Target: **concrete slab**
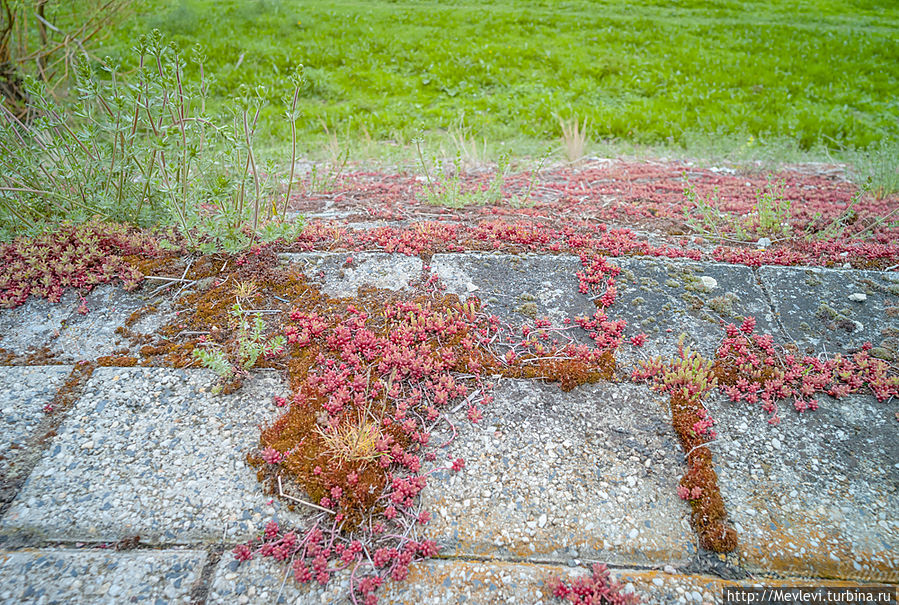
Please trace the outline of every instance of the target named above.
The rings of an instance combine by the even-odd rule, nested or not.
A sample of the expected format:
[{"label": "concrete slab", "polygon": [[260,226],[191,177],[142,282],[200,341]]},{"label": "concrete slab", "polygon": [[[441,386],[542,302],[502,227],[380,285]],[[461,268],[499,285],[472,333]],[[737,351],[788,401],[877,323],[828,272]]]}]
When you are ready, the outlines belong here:
[{"label": "concrete slab", "polygon": [[760,278],[768,291],[788,337],[794,341],[803,351],[815,354],[826,351],[830,353],[843,352],[858,348],[867,340],[879,348],[878,355],[890,361],[899,360],[899,273],[887,272],[788,267],[761,267],[759,271]]},{"label": "concrete slab", "polygon": [[824,577],[895,582],[899,579],[899,444],[896,418],[899,402],[879,403],[871,396],[851,396],[838,401],[823,396],[819,410],[798,414],[792,410],[781,410],[782,421],[774,427],[766,421],[767,415],[759,408],[744,403],[734,404],[717,395],[705,404],[717,422],[718,442],[713,445],[720,487],[730,516],[739,534],[739,553],[743,563],[750,571],[768,571]]},{"label": "concrete slab", "polygon": [[[447,253],[432,255],[431,267],[445,285],[447,293],[453,293],[466,300],[468,296],[477,296],[485,306],[486,311],[515,326],[532,323],[535,318],[549,318],[554,326],[561,327],[564,319],[579,316],[592,316],[597,307],[584,295],[579,293],[579,284],[576,273],[583,269],[578,257],[569,255],[555,255],[480,253]],[[570,335],[577,335],[580,342],[591,342],[582,329],[574,326]]]},{"label": "concrete slab", "polygon": [[71,371],[73,366],[50,366],[24,367],[8,366],[0,368],[0,428],[0,487],[12,476],[17,475],[16,460],[29,439],[45,416],[43,409],[46,404],[50,402]]},{"label": "concrete slab", "polygon": [[79,304],[75,293],[68,292],[59,303],[52,303],[47,300],[31,297],[22,305],[14,309],[0,309],[0,347],[16,355],[23,355],[49,346],[63,328],[65,320],[71,316]]},{"label": "concrete slab", "polygon": [[[478,425],[465,427],[437,461],[446,466],[444,455],[465,460],[464,472],[436,471],[422,495],[423,508],[434,514],[427,531],[438,541],[445,556],[515,557],[564,562],[586,559],[597,559],[620,564],[647,564],[684,562],[694,551],[695,537],[688,522],[689,506],[676,496],[676,487],[683,471],[683,457],[663,405],[665,400],[643,386],[604,383],[581,386],[565,394],[557,385],[510,379],[497,386],[494,402],[484,408],[484,418]],[[433,443],[442,443],[450,433],[432,436]],[[451,420],[463,425],[469,422],[458,416]]]},{"label": "concrete slab", "polygon": [[40,549],[42,550],[0,551],[0,603],[94,603],[161,602],[186,605],[191,602],[190,593],[193,585],[199,577],[206,559],[206,552],[193,550],[177,550],[117,552],[113,551]]},{"label": "concrete slab", "polygon": [[[128,292],[118,286],[106,284],[99,286],[85,296],[85,303],[90,312],[83,315],[73,311],[65,320],[59,334],[50,345],[51,350],[57,353],[59,358],[67,360],[94,359],[98,357],[111,354],[118,349],[127,348],[129,343],[115,334],[115,330],[124,325],[133,312],[151,303],[148,293],[155,284],[143,285],[139,290]],[[163,324],[167,318],[166,314],[159,312],[145,315],[131,328],[137,332],[151,333]]]},{"label": "concrete slab", "polygon": [[[82,300],[75,292],[67,292],[59,303],[52,303],[44,299],[29,298],[23,306],[10,310],[0,310],[0,346],[12,354],[21,355],[46,347],[61,361],[92,360],[122,348],[128,348],[129,343],[114,333],[116,329],[124,325],[133,312],[154,302],[149,295],[158,284],[145,282],[138,290],[127,292],[118,285],[102,284],[83,297],[89,312],[83,315],[77,312]],[[130,327],[133,331],[151,334],[170,318],[170,301],[156,299],[155,304],[161,308],[156,312],[145,314]]]},{"label": "concrete slab", "polygon": [[617,282],[618,297],[609,314],[615,318],[625,319],[628,323],[625,333],[628,339],[641,332],[647,334],[646,344],[637,351],[628,344],[621,347],[618,359],[625,362],[637,359],[644,355],[671,357],[676,355],[678,339],[682,333],[687,334],[686,344],[708,358],[712,357],[724,334],[722,323],[740,323],[745,316],[755,316],[759,331],[780,337],[769,302],[749,267],[719,263],[698,263],[689,261],[634,257],[622,257],[609,260],[622,269]]},{"label": "concrete slab", "polygon": [[216,568],[206,602],[209,605],[237,605],[259,603],[305,605],[335,603],[349,603],[349,572],[339,572],[335,574],[325,588],[314,582],[301,585],[295,581],[286,561],[279,563],[270,558],[263,559],[258,557],[246,562],[238,563],[230,552],[225,552]]},{"label": "concrete slab", "polygon": [[271,396],[287,394],[278,373],[262,371],[231,396],[212,396],[209,391],[216,379],[208,370],[173,370],[157,368],[98,368],[85,388],[85,392],[66,417],[55,438],[0,524],[0,533],[9,539],[27,537],[51,540],[113,541],[139,533],[144,543],[189,543],[211,539],[247,540],[273,515],[300,523],[300,513],[289,513],[284,506],[261,493],[253,470],[246,465],[245,455],[258,439],[257,426],[277,415]]},{"label": "concrete slab", "polygon": [[[400,583],[387,581],[377,594],[381,605],[420,605],[473,604],[484,605],[518,603],[550,605],[563,602],[551,595],[550,579],[561,578],[570,584],[573,578],[588,575],[591,563],[576,567],[550,564],[494,560],[476,561],[453,559],[433,559],[412,564],[407,579]],[[208,604],[259,603],[291,603],[297,605],[350,602],[347,597],[349,584],[345,574],[338,574],[324,590],[316,584],[297,585],[291,576],[285,577],[286,564],[256,559],[238,565],[227,552],[216,569]],[[835,587],[870,587],[870,585],[834,580],[756,578],[752,581],[729,581],[713,576],[662,571],[662,570],[611,569],[611,576],[623,585],[623,591],[636,593],[644,605],[722,604],[723,587],[804,587],[824,584]]]},{"label": "concrete slab", "polygon": [[[566,573],[567,569],[560,566],[505,563],[496,561],[484,562],[430,560],[411,565],[408,578],[399,583],[388,580],[377,593],[379,603],[424,605],[430,603],[551,603],[545,581],[554,574]],[[288,565],[277,563],[270,559],[255,559],[238,565],[227,552],[216,570],[208,600],[208,605],[243,603],[289,603],[299,605],[329,603],[350,603],[348,573],[337,573],[325,589],[314,583],[302,585],[296,583],[291,574],[284,577]]]},{"label": "concrete slab", "polygon": [[[609,264],[620,267],[622,271],[617,280],[618,298],[608,312],[611,319],[625,319],[628,323],[625,333],[626,339],[616,355],[620,364],[627,365],[648,355],[675,356],[681,333],[688,334],[687,344],[707,356],[712,356],[723,335],[722,323],[740,322],[744,316],[756,316],[759,329],[780,335],[768,302],[751,269],[744,266],[652,258],[622,257],[609,259]],[[475,295],[485,302],[487,310],[515,326],[547,315],[559,327],[564,319],[592,315],[597,309],[588,296],[579,293],[576,274],[583,269],[579,258],[571,255],[557,255],[462,253],[456,254],[435,254],[431,262],[433,270],[440,276],[448,291],[464,297]],[[643,332],[648,336],[645,346],[637,350],[629,344],[629,338]],[[580,342],[591,343],[585,332],[576,326],[569,334]]]},{"label": "concrete slab", "polygon": [[[569,584],[573,578],[590,575],[589,568],[592,564],[574,568],[555,565],[497,561],[431,560],[414,564],[406,581],[401,584],[388,583],[385,587],[378,602],[408,605],[458,603],[494,604],[521,603],[549,605],[566,602],[551,596],[550,581],[554,578],[561,578]],[[756,579],[754,583],[729,581],[711,576],[665,572],[657,570],[619,569],[610,570],[611,577],[621,584],[623,593],[635,592],[643,605],[700,604],[721,604],[724,586],[752,586],[762,582],[765,586],[794,587],[820,583],[807,580],[782,580]],[[827,586],[856,587],[861,585],[854,583],[827,581]]]},{"label": "concrete slab", "polygon": [[333,298],[356,296],[361,286],[369,285],[380,289],[397,290],[408,290],[411,283],[421,278],[423,264],[420,258],[404,255],[379,252],[329,253],[325,252],[279,254],[279,258],[283,263],[297,266],[312,281],[320,286],[323,293]]}]

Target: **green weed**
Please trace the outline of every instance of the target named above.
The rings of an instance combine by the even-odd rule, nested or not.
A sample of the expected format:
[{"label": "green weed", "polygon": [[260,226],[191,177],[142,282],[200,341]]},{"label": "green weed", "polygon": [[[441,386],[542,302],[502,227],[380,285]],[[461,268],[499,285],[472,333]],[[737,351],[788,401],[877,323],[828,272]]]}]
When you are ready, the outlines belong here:
[{"label": "green weed", "polygon": [[792,217],[791,208],[793,203],[783,196],[784,182],[772,181],[769,176],[767,188],[756,191],[756,203],[750,220],[755,231],[758,235],[776,238],[790,235],[791,230],[790,221]]},{"label": "green weed", "polygon": [[193,350],[193,357],[201,362],[203,366],[212,370],[225,381],[229,380],[239,374],[243,374],[255,366],[260,357],[281,354],[286,344],[285,336],[281,335],[265,339],[265,323],[260,312],[253,310],[244,310],[239,296],[231,311],[231,326],[235,333],[233,344],[229,352],[212,343],[206,347]]},{"label": "green weed", "polygon": [[882,140],[861,151],[855,150],[850,151],[849,160],[852,165],[853,176],[859,181],[868,183],[871,193],[878,199],[883,199],[890,195],[899,192],[899,141],[890,141]]},{"label": "green weed", "polygon": [[548,147],[539,160],[535,169],[532,173],[528,183],[528,187],[522,195],[514,194],[509,198],[509,204],[514,208],[532,207],[535,203],[531,197],[535,185],[541,171],[552,152],[552,148]]},{"label": "green weed", "polygon": [[[212,80],[203,68],[205,57],[195,48],[190,62],[200,75],[191,82],[185,76],[187,61],[177,47],[167,44],[163,35],[156,31],[139,39],[135,52],[139,66],[125,78],[118,62],[77,62],[74,87],[78,103],[65,104],[55,101],[44,83],[27,78],[26,86],[36,117],[24,122],[3,107],[0,124],[0,224],[7,233],[40,228],[64,219],[79,222],[94,217],[143,225],[169,222],[178,225],[190,244],[204,251],[236,251],[258,240],[291,236],[302,226],[285,222],[286,199],[278,211],[274,164],[264,165],[253,150],[263,104],[263,91],[244,88],[230,110],[229,124],[210,116],[206,106]],[[296,120],[295,111],[287,117]]]},{"label": "green weed", "polygon": [[450,208],[460,208],[471,205],[477,205],[498,204],[502,198],[502,188],[509,165],[509,155],[501,155],[492,179],[486,188],[470,187],[464,187],[462,179],[463,169],[462,155],[458,151],[453,160],[451,169],[447,169],[442,161],[433,159],[434,176],[429,168],[421,148],[421,138],[414,141],[419,155],[420,166],[426,179],[426,185],[424,193],[424,201],[429,204],[442,206]]},{"label": "green weed", "polygon": [[694,231],[712,239],[725,240],[740,242],[753,242],[762,237],[766,237],[772,240],[789,237],[792,232],[791,221],[793,217],[791,200],[785,198],[783,193],[784,183],[771,180],[769,176],[767,188],[756,190],[756,201],[748,215],[743,217],[736,217],[731,213],[723,211],[717,188],[709,199],[702,198],[684,174],[685,184],[684,195],[687,202],[684,206],[685,222]]}]

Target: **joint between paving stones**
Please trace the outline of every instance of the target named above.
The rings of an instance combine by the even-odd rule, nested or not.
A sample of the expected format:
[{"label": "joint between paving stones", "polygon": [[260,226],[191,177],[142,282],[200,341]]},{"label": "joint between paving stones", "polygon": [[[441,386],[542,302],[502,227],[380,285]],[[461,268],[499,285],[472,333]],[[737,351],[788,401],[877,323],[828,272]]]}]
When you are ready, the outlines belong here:
[{"label": "joint between paving stones", "polygon": [[217,544],[210,546],[207,550],[206,562],[198,578],[191,589],[190,596],[190,601],[191,605],[205,605],[207,601],[213,582],[215,572],[227,548],[225,544]]},{"label": "joint between paving stones", "polygon": [[773,319],[777,328],[780,332],[781,342],[788,340],[795,345],[795,340],[791,337],[784,324],[780,315],[777,311],[775,306],[774,301],[768,288],[761,278],[760,271],[760,267],[750,267],[757,284],[764,295],[764,300]]},{"label": "joint between paving stones", "polygon": [[712,576],[726,580],[745,580],[753,575],[742,565],[742,559],[736,551],[724,555],[699,549],[694,557],[686,565],[676,569],[680,573]]},{"label": "joint between paving stones", "polygon": [[[661,569],[666,566],[672,565],[670,563],[646,565],[634,563],[617,563],[596,559],[589,558],[581,559],[573,557],[565,561],[551,558],[535,557],[523,557],[511,555],[485,555],[463,554],[450,554],[444,555],[438,554],[430,559],[456,562],[497,563],[525,564],[576,567],[594,563],[602,563],[611,570],[649,571]],[[575,565],[570,564],[576,560],[581,562]]]}]

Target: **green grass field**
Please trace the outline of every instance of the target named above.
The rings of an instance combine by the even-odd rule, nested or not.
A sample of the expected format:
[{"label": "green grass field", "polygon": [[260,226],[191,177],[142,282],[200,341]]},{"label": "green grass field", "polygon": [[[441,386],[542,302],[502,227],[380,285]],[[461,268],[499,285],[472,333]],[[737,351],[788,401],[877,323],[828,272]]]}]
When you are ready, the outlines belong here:
[{"label": "green grass field", "polygon": [[265,87],[269,103],[262,131],[283,141],[287,128],[278,119],[291,88],[285,77],[296,63],[304,63],[307,85],[302,94],[300,130],[306,138],[329,131],[351,139],[408,141],[418,131],[452,130],[492,141],[557,139],[561,132],[558,117],[588,119],[592,139],[677,147],[713,145],[724,139],[741,146],[782,141],[802,149],[864,147],[876,141],[899,139],[899,5],[891,0],[775,2],[691,1],[633,3],[620,0],[441,2],[389,1],[322,2],[316,0],[147,0],[97,51],[127,60],[136,35],[156,27],[184,49],[200,43],[206,52],[206,71],[216,75],[213,97],[232,98],[242,84]]}]

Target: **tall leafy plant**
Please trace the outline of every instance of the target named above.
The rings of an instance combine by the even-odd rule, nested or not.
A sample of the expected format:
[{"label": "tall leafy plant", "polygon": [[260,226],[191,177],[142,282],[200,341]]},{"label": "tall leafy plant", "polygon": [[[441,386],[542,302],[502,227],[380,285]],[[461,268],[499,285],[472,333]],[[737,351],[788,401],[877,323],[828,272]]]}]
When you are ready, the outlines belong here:
[{"label": "tall leafy plant", "polygon": [[36,117],[27,124],[5,109],[0,122],[0,223],[5,229],[36,229],[64,218],[79,221],[95,216],[143,225],[161,222],[176,224],[191,245],[206,250],[237,250],[260,240],[287,236],[301,226],[286,222],[286,199],[279,210],[273,165],[262,166],[254,150],[256,128],[263,103],[263,91],[245,89],[230,110],[230,121],[217,120],[205,111],[211,79],[203,69],[204,56],[195,48],[190,58],[200,76],[191,83],[184,76],[187,59],[156,30],[137,43],[138,69],[126,82],[111,59],[98,63],[80,61],[75,72],[76,104],[59,105],[38,80],[26,80]]}]

